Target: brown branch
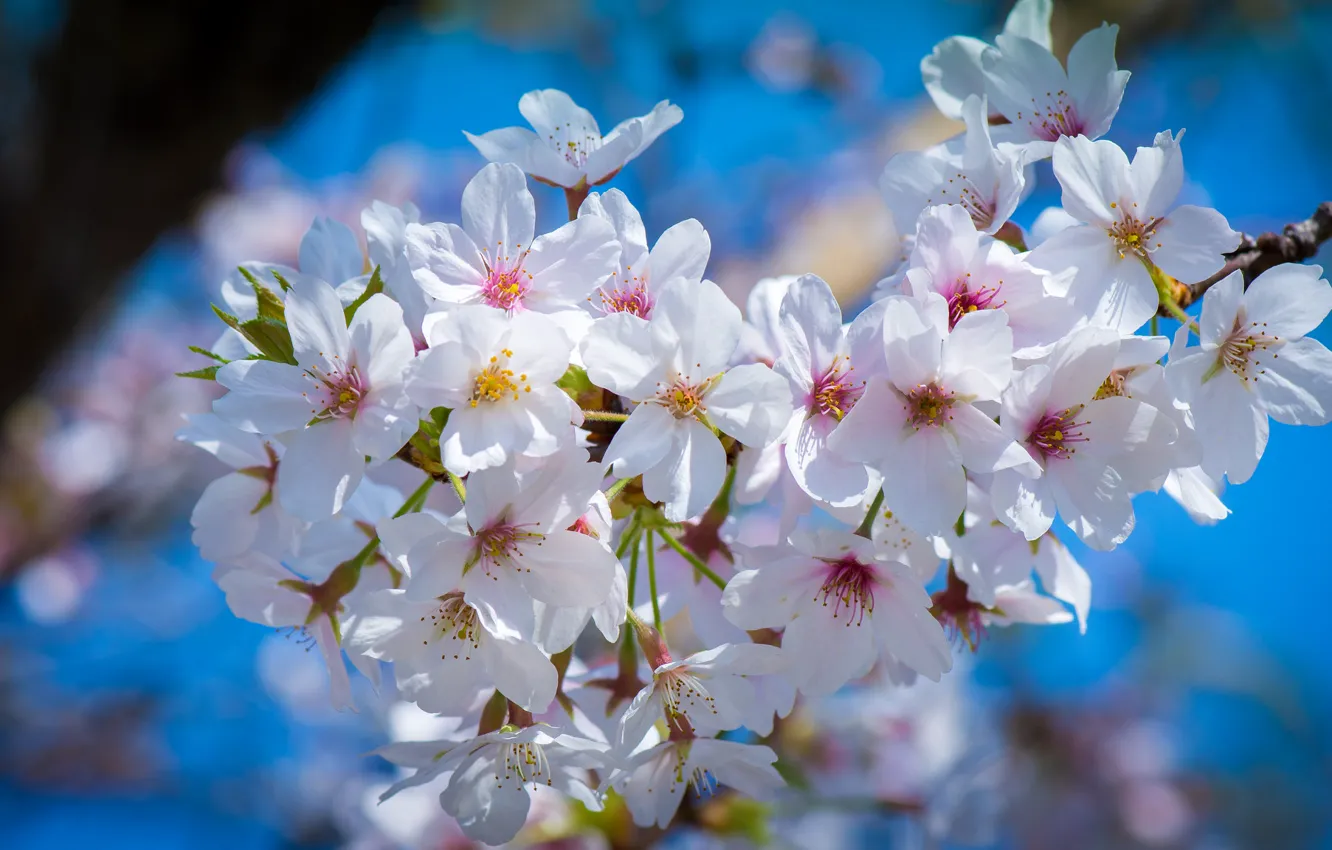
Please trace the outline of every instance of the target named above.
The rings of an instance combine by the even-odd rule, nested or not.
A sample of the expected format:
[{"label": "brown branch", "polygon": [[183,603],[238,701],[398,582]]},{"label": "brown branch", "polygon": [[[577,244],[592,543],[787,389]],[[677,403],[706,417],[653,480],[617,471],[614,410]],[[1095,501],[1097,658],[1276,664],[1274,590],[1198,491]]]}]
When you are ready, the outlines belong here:
[{"label": "brown branch", "polygon": [[[1332,200],[1321,203],[1310,219],[1286,225],[1280,233],[1268,232],[1255,237],[1244,233],[1238,249],[1225,255],[1226,263],[1220,271],[1204,280],[1190,285],[1179,284],[1175,294],[1181,309],[1197,301],[1211,287],[1237,270],[1242,272],[1246,287],[1261,273],[1279,264],[1289,262],[1302,262],[1315,256],[1323,243],[1332,240]],[[1162,310],[1160,315],[1168,315]]]}]

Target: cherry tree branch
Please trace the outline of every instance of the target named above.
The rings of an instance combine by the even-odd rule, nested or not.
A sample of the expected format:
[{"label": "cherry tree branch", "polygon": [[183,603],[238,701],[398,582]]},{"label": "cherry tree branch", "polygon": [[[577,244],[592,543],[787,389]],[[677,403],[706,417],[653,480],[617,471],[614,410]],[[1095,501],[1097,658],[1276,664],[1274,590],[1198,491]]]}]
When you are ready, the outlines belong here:
[{"label": "cherry tree branch", "polygon": [[1323,243],[1332,240],[1332,201],[1324,201],[1309,219],[1286,225],[1280,233],[1268,232],[1255,237],[1244,234],[1238,248],[1226,255],[1227,262],[1220,271],[1204,280],[1189,285],[1181,284],[1176,288],[1175,296],[1179,307],[1184,308],[1197,301],[1211,287],[1237,270],[1242,271],[1246,286],[1261,273],[1279,264],[1287,262],[1303,262],[1315,256]]}]

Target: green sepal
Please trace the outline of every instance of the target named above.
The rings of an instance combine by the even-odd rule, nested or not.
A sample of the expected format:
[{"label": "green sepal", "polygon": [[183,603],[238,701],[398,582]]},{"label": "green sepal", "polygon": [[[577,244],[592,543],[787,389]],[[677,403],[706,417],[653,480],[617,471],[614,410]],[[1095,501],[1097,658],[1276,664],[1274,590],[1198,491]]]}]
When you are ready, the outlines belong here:
[{"label": "green sepal", "polygon": [[217,373],[223,364],[214,364],[200,369],[189,371],[175,373],[176,377],[210,380],[216,380]]},{"label": "green sepal", "polygon": [[452,409],[444,407],[435,407],[429,411],[428,416],[420,421],[420,430],[437,443],[439,438],[447,424]]},{"label": "green sepal", "polygon": [[344,308],[346,322],[349,326],[356,312],[366,301],[376,294],[382,293],[384,288],[379,266],[376,266],[364,291],[350,304]]},{"label": "green sepal", "polygon": [[248,340],[269,360],[297,365],[290,333],[285,324],[266,318],[256,318],[241,323],[237,329]]},{"label": "green sepal", "polygon": [[224,365],[230,361],[211,351],[197,346],[188,346],[188,350],[194,353],[210,358]]},{"label": "green sepal", "polygon": [[258,317],[268,319],[285,325],[285,307],[279,296],[270,289],[256,282],[252,284],[257,299],[258,311]]},{"label": "green sepal", "polygon": [[250,513],[254,515],[259,513],[273,502],[273,492],[272,487],[268,488]]}]

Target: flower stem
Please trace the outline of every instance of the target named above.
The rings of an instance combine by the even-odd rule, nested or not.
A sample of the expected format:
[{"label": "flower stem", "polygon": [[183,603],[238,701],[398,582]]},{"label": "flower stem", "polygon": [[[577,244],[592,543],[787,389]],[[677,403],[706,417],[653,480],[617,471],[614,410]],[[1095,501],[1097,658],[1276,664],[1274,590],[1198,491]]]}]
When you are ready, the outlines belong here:
[{"label": "flower stem", "polygon": [[[634,552],[629,557],[629,609],[632,613],[634,609],[634,593],[635,585],[638,585],[638,546],[634,546]],[[622,557],[626,550],[638,537],[638,513],[635,509],[633,520],[629,520],[630,528],[626,530],[625,537],[619,544],[619,549],[615,556]]]},{"label": "flower stem", "polygon": [[884,495],[882,487],[875,496],[860,525],[854,533],[867,539],[871,539],[871,530],[876,517],[883,503]]},{"label": "flower stem", "polygon": [[564,190],[565,194],[568,218],[572,221],[578,217],[580,207],[589,194],[590,188],[585,181],[582,181],[579,188],[567,188]]},{"label": "flower stem", "polygon": [[466,500],[466,488],[464,483],[461,478],[451,471],[444,470],[452,487],[461,504],[465,504]]},{"label": "flower stem", "polygon": [[661,615],[659,605],[655,566],[655,553],[653,545],[653,530],[649,527],[645,533],[649,583],[650,594],[651,592],[654,626],[659,633],[662,628]]},{"label": "flower stem", "polygon": [[625,487],[629,483],[633,480],[633,477],[619,479],[603,492],[608,503],[613,500]]},{"label": "flower stem", "polygon": [[1175,297],[1172,287],[1172,280],[1152,262],[1144,261],[1158,294],[1159,306],[1171,316],[1197,334],[1198,327],[1191,316],[1180,307]]},{"label": "flower stem", "polygon": [[425,479],[417,489],[410,494],[398,511],[392,517],[398,518],[409,513],[417,512],[422,509],[435,480],[427,475]]},{"label": "flower stem", "polygon": [[636,509],[622,533],[621,541],[616,549],[616,555],[617,559],[622,558],[634,542],[641,528],[641,516],[639,511]]},{"label": "flower stem", "polygon": [[670,534],[663,531],[660,536],[664,541],[682,557],[699,573],[710,580],[720,589],[724,589],[728,583],[713,571],[698,557],[684,548],[682,544]]},{"label": "flower stem", "polygon": [[617,412],[590,410],[584,410],[583,414],[585,421],[611,422],[620,423],[627,421],[629,414]]}]

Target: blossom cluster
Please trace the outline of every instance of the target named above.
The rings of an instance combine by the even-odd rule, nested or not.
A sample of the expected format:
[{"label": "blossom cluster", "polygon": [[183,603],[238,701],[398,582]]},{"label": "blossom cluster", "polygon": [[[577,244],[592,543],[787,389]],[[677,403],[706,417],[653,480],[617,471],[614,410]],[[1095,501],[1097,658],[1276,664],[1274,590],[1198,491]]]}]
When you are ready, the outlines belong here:
[{"label": "blossom cluster", "polygon": [[[783,786],[774,751],[758,742],[802,695],[828,695],[877,668],[897,682],[944,676],[957,650],[997,624],[1087,622],[1091,580],[1055,534],[1056,520],[1093,549],[1113,549],[1134,530],[1133,496],[1163,489],[1201,523],[1225,518],[1220,483],[1247,481],[1264,451],[1269,421],[1323,425],[1332,413],[1332,355],[1308,335],[1332,309],[1332,289],[1315,266],[1279,265],[1246,284],[1238,270],[1208,289],[1197,319],[1179,307],[1179,287],[1215,276],[1241,238],[1216,210],[1176,203],[1183,186],[1182,133],[1163,132],[1132,157],[1105,139],[1129,78],[1113,59],[1117,28],[1106,24],[1079,39],[1062,65],[1050,51],[1049,0],[1021,0],[993,45],[961,37],[942,42],[922,64],[925,86],[941,110],[966,126],[955,140],[889,161],[881,185],[902,240],[901,259],[849,323],[827,283],[811,274],[760,281],[743,314],[706,275],[712,245],[702,223],[684,220],[649,241],[640,213],[620,190],[600,188],[683,115],[668,101],[602,135],[594,118],[559,90],[531,91],[518,104],[529,124],[467,137],[488,161],[463,190],[459,222],[421,222],[415,208],[374,203],[360,215],[368,252],[348,225],[318,218],[302,240],[297,267],[247,262],[223,283],[222,336],[202,353],[216,362],[189,375],[216,380],[226,393],[180,434],[235,470],[210,484],[193,512],[194,539],[238,617],[304,634],[327,660],[334,704],[354,703],[345,657],[375,687],[450,721],[443,739],[389,744],[380,753],[404,771],[386,795],[431,782],[467,837],[495,845],[515,837],[542,785],[596,810],[614,793],[639,825],[668,827],[684,796],[729,788],[762,799]],[[1046,239],[1032,247],[1012,217],[1047,159],[1062,191],[1062,213],[1044,216]],[[564,189],[570,221],[540,235],[529,179]],[[744,527],[758,502],[780,508],[775,529]],[[412,467],[418,486],[407,495],[392,484],[391,466]],[[1158,315],[1180,323],[1173,339],[1157,333]]]}]

